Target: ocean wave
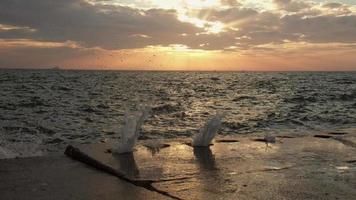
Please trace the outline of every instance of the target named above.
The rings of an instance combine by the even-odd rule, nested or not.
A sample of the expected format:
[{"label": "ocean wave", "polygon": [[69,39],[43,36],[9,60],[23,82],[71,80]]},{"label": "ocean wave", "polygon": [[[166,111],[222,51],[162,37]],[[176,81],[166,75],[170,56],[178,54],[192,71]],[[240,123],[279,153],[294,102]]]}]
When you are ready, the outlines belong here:
[{"label": "ocean wave", "polygon": [[155,114],[170,113],[179,111],[181,107],[181,105],[177,103],[176,104],[170,103],[166,104],[163,104],[152,107],[152,112]]},{"label": "ocean wave", "polygon": [[235,101],[235,102],[247,100],[255,101],[258,99],[256,97],[252,96],[247,96],[241,95],[243,96],[239,96],[232,99],[234,100],[231,101]]},{"label": "ocean wave", "polygon": [[[244,134],[283,130],[318,130],[325,131],[356,127],[356,73],[230,73],[153,72],[147,73],[136,72],[100,71],[46,71],[0,70],[0,128],[0,136],[5,136],[1,147],[5,151],[26,153],[26,148],[31,149],[28,154],[34,155],[33,151],[45,152],[51,150],[60,150],[61,146],[67,143],[85,143],[96,142],[106,138],[117,139],[122,125],[125,111],[141,104],[153,105],[151,115],[145,124],[140,139],[146,139],[188,137],[194,135],[210,116],[223,111],[229,113],[224,120],[220,134]],[[20,146],[29,146],[24,148]]]}]

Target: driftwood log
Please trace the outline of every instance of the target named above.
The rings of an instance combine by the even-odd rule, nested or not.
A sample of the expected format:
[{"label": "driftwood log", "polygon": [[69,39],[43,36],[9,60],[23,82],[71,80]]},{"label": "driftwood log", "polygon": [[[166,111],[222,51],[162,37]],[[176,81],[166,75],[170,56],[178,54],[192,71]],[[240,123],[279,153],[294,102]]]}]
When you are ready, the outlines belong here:
[{"label": "driftwood log", "polygon": [[[117,177],[118,178],[134,185],[140,187],[144,188],[148,190],[156,192],[174,199],[181,200],[183,200],[180,198],[172,195],[165,191],[160,190],[154,187],[152,184],[157,182],[168,181],[172,181],[170,180],[134,180],[129,178],[125,176],[125,174],[120,171],[113,168],[93,158],[76,148],[70,145],[68,145],[65,151],[65,155],[66,155],[76,160],[102,171]],[[173,180],[178,180],[185,179],[187,178],[183,178],[179,179],[175,179]]]}]

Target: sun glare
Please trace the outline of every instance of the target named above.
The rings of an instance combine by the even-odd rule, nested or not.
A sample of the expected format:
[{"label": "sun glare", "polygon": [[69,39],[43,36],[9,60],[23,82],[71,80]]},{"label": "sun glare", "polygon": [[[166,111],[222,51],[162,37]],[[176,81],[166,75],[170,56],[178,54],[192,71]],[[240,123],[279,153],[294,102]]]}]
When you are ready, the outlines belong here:
[{"label": "sun glare", "polygon": [[224,24],[218,21],[206,21],[198,18],[192,17],[190,17],[184,14],[180,14],[178,17],[178,18],[180,21],[190,23],[196,26],[196,27],[203,28],[205,31],[205,33],[212,34],[217,34],[221,32],[223,32],[225,26],[224,25]]},{"label": "sun glare", "polygon": [[223,32],[224,28],[224,24],[220,22],[216,21],[218,22],[211,22],[209,27],[207,29],[209,33],[217,34],[218,33]]},{"label": "sun glare", "polygon": [[224,24],[218,21],[209,21],[204,18],[201,18],[192,14],[190,11],[196,9],[202,9],[207,8],[220,7],[221,5],[221,1],[219,0],[198,0],[190,1],[192,0],[187,0],[167,1],[156,0],[152,1],[153,4],[163,8],[167,8],[174,9],[178,12],[178,17],[177,15],[179,21],[190,23],[196,26],[197,27],[204,29],[206,35],[207,34],[217,34],[223,31],[225,26]]},{"label": "sun glare", "polygon": [[204,27],[207,22],[203,20],[196,18],[190,17],[184,14],[180,14],[178,17],[179,20],[183,22],[187,22],[193,24],[198,27],[200,28],[204,28]]},{"label": "sun glare", "polygon": [[220,0],[195,0],[193,1],[185,1],[187,5],[187,7],[192,8],[204,8],[218,6],[220,5]]}]

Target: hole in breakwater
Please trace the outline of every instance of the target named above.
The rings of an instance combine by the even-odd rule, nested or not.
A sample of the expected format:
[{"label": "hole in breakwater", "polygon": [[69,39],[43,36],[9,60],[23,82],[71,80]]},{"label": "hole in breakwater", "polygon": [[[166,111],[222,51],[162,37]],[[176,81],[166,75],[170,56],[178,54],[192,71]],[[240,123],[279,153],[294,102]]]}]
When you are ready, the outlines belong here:
[{"label": "hole in breakwater", "polygon": [[314,137],[318,138],[329,139],[327,138],[332,138],[332,136],[328,135],[314,135]]},{"label": "hole in breakwater", "polygon": [[334,135],[346,135],[349,133],[343,132],[331,132],[327,134]]},{"label": "hole in breakwater", "polygon": [[278,138],[296,138],[293,136],[289,136],[285,135],[287,136],[275,136]]},{"label": "hole in breakwater", "polygon": [[260,142],[267,142],[266,139],[262,138],[256,138],[258,139],[253,139],[253,141]]},{"label": "hole in breakwater", "polygon": [[236,143],[240,141],[233,139],[218,139],[220,140],[216,140],[215,142],[220,143]]},{"label": "hole in breakwater", "polygon": [[346,163],[351,163],[349,164],[356,163],[356,160],[350,160],[346,161]]}]

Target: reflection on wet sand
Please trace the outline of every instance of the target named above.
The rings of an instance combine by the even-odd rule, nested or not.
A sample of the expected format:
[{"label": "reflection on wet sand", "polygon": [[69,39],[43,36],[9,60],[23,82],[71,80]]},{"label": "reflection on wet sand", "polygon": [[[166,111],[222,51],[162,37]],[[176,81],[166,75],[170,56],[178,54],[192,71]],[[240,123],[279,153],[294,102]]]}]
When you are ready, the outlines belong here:
[{"label": "reflection on wet sand", "polygon": [[215,158],[210,148],[208,147],[195,147],[194,150],[194,155],[196,158],[200,169],[207,170],[212,170],[216,169]]},{"label": "reflection on wet sand", "polygon": [[194,148],[194,155],[196,159],[198,168],[199,177],[198,179],[202,189],[204,190],[199,193],[200,194],[199,199],[209,199],[209,198],[212,192],[214,194],[219,193],[221,187],[225,187],[223,186],[218,186],[214,184],[210,184],[215,182],[220,183],[222,183],[222,178],[219,170],[216,163],[214,154],[213,154],[211,149],[209,148],[211,147],[201,147],[199,148]]},{"label": "reflection on wet sand", "polygon": [[121,171],[127,176],[131,178],[135,178],[139,177],[140,174],[139,169],[137,165],[135,160],[134,155],[131,151],[130,153],[118,154],[113,154],[114,158],[115,158],[118,160],[119,164],[119,170]]}]

